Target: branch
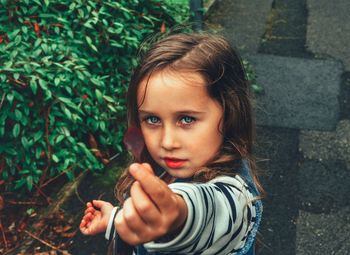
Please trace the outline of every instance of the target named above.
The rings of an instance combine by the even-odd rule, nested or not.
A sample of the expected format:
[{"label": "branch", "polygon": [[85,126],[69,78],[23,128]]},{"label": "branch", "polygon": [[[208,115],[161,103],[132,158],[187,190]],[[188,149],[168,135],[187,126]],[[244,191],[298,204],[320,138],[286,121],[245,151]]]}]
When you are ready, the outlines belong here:
[{"label": "branch", "polygon": [[48,161],[47,166],[46,166],[40,179],[39,186],[40,187],[41,187],[43,183],[46,178],[48,169],[49,169],[51,161],[52,149],[50,145],[49,138],[49,117],[51,109],[51,106],[48,106],[47,111],[45,115],[45,138],[47,145],[48,149],[47,147],[48,152],[47,157]]},{"label": "branch", "polygon": [[3,228],[2,223],[0,218],[0,229],[2,234],[3,242],[4,240],[5,250],[7,250],[8,246],[6,236],[4,231]]},{"label": "branch", "polygon": [[55,246],[51,244],[44,240],[43,240],[30,232],[26,230],[23,231],[28,234],[28,235],[34,239],[35,239],[47,246],[62,253],[66,253],[66,252]]},{"label": "branch", "polygon": [[66,173],[72,169],[74,165],[71,166],[67,168],[67,169],[63,171],[59,174],[52,178],[48,180],[39,187],[42,188],[46,186],[53,181],[59,177]]},{"label": "branch", "polygon": [[2,96],[0,104],[0,111],[1,109],[3,104],[6,94],[5,92]]}]

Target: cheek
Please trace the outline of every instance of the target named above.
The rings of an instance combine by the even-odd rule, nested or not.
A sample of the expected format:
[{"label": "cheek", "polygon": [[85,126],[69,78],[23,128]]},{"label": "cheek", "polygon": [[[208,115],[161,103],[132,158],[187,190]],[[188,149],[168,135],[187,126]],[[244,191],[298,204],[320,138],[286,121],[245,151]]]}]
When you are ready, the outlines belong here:
[{"label": "cheek", "polygon": [[141,131],[143,135],[145,143],[145,145],[149,151],[154,150],[155,144],[156,144],[156,140],[155,133],[153,132],[147,131],[143,129],[142,130],[142,125],[141,127]]}]

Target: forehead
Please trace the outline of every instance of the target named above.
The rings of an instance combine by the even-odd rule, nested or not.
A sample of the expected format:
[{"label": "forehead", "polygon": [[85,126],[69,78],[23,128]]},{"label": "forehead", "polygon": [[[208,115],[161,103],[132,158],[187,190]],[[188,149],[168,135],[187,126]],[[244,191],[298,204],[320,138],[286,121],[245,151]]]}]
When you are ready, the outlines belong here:
[{"label": "forehead", "polygon": [[209,96],[205,79],[199,73],[186,71],[182,72],[178,71],[162,70],[153,73],[151,76],[141,81],[138,91],[137,97],[138,99],[138,104],[140,108],[157,107],[161,104],[165,106],[171,106],[175,108],[197,107],[201,107],[206,104],[208,100],[212,100]]}]

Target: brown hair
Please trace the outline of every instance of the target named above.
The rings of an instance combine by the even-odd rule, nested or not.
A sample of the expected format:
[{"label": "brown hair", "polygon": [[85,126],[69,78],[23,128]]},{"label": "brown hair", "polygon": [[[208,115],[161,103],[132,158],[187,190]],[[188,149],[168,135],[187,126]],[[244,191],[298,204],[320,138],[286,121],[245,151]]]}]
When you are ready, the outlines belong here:
[{"label": "brown hair", "polygon": [[[155,43],[142,58],[131,79],[127,94],[128,126],[140,127],[138,108],[137,94],[140,83],[145,79],[149,79],[153,72],[166,69],[170,69],[177,72],[186,71],[192,71],[202,75],[207,82],[207,87],[209,95],[220,103],[224,111],[224,115],[222,131],[224,138],[223,144],[219,153],[213,161],[195,174],[194,181],[205,182],[221,174],[234,175],[237,161],[244,158],[249,160],[255,184],[262,192],[262,188],[257,178],[255,163],[252,157],[252,150],[255,131],[252,110],[249,93],[249,86],[240,57],[223,37],[204,34],[191,34],[183,33],[171,35]],[[126,170],[119,180],[116,189],[118,201],[122,202],[133,180]],[[154,168],[158,167],[145,148],[141,156],[141,161],[150,163]]]}]

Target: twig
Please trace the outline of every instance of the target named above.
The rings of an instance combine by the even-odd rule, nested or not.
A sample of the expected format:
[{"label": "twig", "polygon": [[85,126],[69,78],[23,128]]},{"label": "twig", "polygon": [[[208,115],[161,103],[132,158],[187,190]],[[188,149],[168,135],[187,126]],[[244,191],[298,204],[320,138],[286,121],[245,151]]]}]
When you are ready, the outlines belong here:
[{"label": "twig", "polygon": [[[79,201],[83,204],[85,204],[84,200],[82,199],[78,191],[78,186],[76,186],[74,190],[77,197]],[[83,171],[83,172],[79,174],[77,178],[81,177],[85,172],[87,170]]]},{"label": "twig", "polygon": [[0,104],[0,111],[1,109],[3,104],[6,94],[5,92],[2,96]]},{"label": "twig", "polygon": [[31,202],[25,201],[18,201],[8,200],[7,203],[14,205],[37,205],[42,206],[43,204],[37,202],[29,201]]},{"label": "twig", "polygon": [[5,245],[5,250],[7,250],[8,246],[6,236],[4,231],[3,228],[2,223],[0,218],[0,228],[2,235],[3,240]]},{"label": "twig", "polygon": [[39,193],[45,198],[48,204],[51,204],[50,197],[47,196],[40,188],[41,187],[38,187],[35,183],[34,185],[38,192]]},{"label": "twig", "polygon": [[28,234],[28,235],[34,239],[35,239],[40,242],[49,247],[62,253],[64,253],[64,251],[57,247],[51,244],[44,240],[43,240],[30,232],[26,230],[23,231]]},{"label": "twig", "polygon": [[45,139],[47,144],[48,150],[47,159],[48,161],[47,165],[44,170],[39,182],[39,187],[42,187],[42,185],[47,176],[47,172],[51,164],[51,159],[52,151],[49,140],[49,117],[51,109],[51,106],[48,106],[47,111],[45,115]]},{"label": "twig", "polygon": [[71,170],[74,165],[71,166],[67,168],[67,169],[63,171],[59,174],[52,178],[48,180],[40,186],[42,188],[46,186],[50,183],[56,179],[70,170]]}]

